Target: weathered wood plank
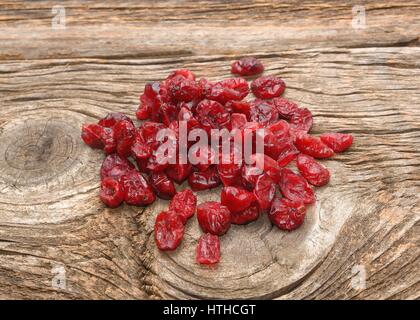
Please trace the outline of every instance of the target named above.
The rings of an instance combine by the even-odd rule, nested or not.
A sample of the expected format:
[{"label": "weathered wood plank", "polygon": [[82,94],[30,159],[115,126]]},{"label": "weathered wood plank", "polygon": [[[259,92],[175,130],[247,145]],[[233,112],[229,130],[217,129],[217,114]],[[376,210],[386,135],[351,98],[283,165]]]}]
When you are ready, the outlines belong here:
[{"label": "weathered wood plank", "polygon": [[[395,298],[419,299],[419,197],[420,93],[420,49],[418,45],[419,23],[417,18],[419,2],[367,2],[367,29],[357,30],[351,28],[351,4],[315,1],[298,5],[294,2],[243,2],[233,5],[223,2],[126,2],[122,5],[98,5],[91,2],[81,5],[76,1],[67,1],[67,29],[51,30],[51,3],[46,1],[17,3],[2,1],[0,19],[0,298],[207,298]],[[273,229],[265,218],[246,226],[235,226],[222,240],[223,260],[215,271],[195,265],[193,255],[199,231],[196,221],[189,224],[183,244],[174,254],[162,254],[155,249],[152,233],[154,216],[167,204],[163,200],[146,209],[124,206],[116,210],[105,209],[98,199],[98,169],[103,155],[84,146],[79,139],[81,124],[101,117],[109,111],[122,111],[133,114],[137,107],[138,95],[146,81],[161,79],[174,68],[188,67],[199,75],[216,79],[229,76],[229,62],[240,55],[256,54],[267,65],[266,73],[282,76],[288,85],[286,96],[311,109],[315,116],[314,133],[336,130],[355,133],[356,142],[350,151],[325,162],[332,174],[331,184],[317,191],[318,202],[309,212],[305,226],[290,234]],[[366,288],[357,290],[352,287],[353,273],[361,268],[366,272]],[[66,282],[65,287],[54,282],[64,269]],[[217,192],[199,194],[200,199],[217,199]]]}]

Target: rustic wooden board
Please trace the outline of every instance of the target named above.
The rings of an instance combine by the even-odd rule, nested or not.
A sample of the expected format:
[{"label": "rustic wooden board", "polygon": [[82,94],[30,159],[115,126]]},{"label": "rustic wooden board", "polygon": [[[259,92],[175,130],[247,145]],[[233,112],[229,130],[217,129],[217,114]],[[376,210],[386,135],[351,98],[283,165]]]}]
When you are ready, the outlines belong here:
[{"label": "rustic wooden board", "polygon": [[[418,299],[420,294],[419,241],[420,94],[419,1],[363,1],[366,12],[366,28],[353,28],[352,1],[244,1],[232,3],[225,1],[125,1],[120,4],[100,4],[89,1],[65,1],[66,28],[52,28],[54,1],[0,1],[0,298],[99,298],[128,299],[163,298],[394,299]],[[235,226],[222,240],[223,259],[217,269],[211,270],[194,264],[194,250],[200,233],[196,221],[188,225],[184,242],[176,252],[168,254],[155,250],[152,231],[154,216],[168,203],[159,201],[147,209],[125,206],[115,210],[106,209],[98,199],[100,153],[85,147],[79,139],[81,123],[101,118],[110,111],[122,111],[133,114],[137,107],[138,95],[147,81],[160,79],[175,68],[188,67],[199,75],[216,79],[229,76],[230,60],[250,54],[260,57],[267,67],[266,73],[282,76],[289,85],[285,96],[311,109],[315,116],[314,133],[335,130],[355,133],[355,143],[350,151],[325,162],[332,172],[332,183],[317,191],[318,203],[310,209],[304,226],[296,232],[286,233],[273,229],[265,217],[247,226]],[[219,198],[217,192],[199,194],[200,200]],[[365,274],[366,285],[355,285],[355,279]]]}]

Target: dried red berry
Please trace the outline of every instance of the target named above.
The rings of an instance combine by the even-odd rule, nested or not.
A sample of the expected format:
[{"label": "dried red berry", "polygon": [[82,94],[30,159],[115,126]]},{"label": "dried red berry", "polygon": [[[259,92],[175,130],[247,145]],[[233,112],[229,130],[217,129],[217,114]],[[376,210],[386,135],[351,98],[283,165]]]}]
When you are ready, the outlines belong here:
[{"label": "dried red berry", "polygon": [[169,206],[169,210],[173,211],[181,217],[184,224],[188,221],[187,220],[193,216],[196,210],[197,198],[191,190],[187,189],[180,192],[176,193],[170,202]]},{"label": "dried red berry", "polygon": [[165,82],[168,88],[169,93],[171,98],[173,102],[187,101],[187,102],[201,97],[203,92],[200,84],[194,80],[188,79],[181,75],[176,75],[169,79]]},{"label": "dried red berry", "polygon": [[310,204],[315,202],[315,197],[313,189],[309,185],[307,181],[301,176],[296,174],[289,169],[283,168],[282,170],[280,183],[279,184],[280,190],[283,196],[293,201],[302,202],[306,204]]},{"label": "dried red berry", "polygon": [[286,99],[281,97],[277,97],[272,100],[273,103],[277,109],[279,113],[280,117],[284,118],[288,120],[296,113],[299,108],[297,104]]},{"label": "dried red berry", "polygon": [[101,167],[100,171],[100,175],[102,180],[108,177],[115,178],[113,179],[119,180],[125,174],[130,171],[134,169],[134,165],[130,161],[125,158],[123,158],[116,154],[109,154],[104,160]]},{"label": "dried red berry", "polygon": [[263,170],[255,166],[249,165],[244,165],[241,172],[242,182],[245,188],[249,190],[253,190],[255,186],[259,176],[263,175]]},{"label": "dried red berry", "polygon": [[156,243],[159,249],[164,251],[176,249],[180,244],[182,240],[184,233],[184,225],[180,216],[179,217],[176,213],[169,210],[170,211],[164,211],[157,215],[154,228],[154,235]]},{"label": "dried red berry", "polygon": [[233,113],[238,113],[246,115],[247,119],[249,119],[250,110],[250,106],[251,107],[249,103],[245,101],[237,101],[231,100],[233,101],[228,101],[225,105],[225,107]]},{"label": "dried red berry", "polygon": [[299,152],[295,146],[291,141],[289,141],[285,144],[284,144],[278,156],[277,160],[278,166],[283,167],[287,165],[292,161],[298,156]]},{"label": "dried red berry", "polygon": [[311,184],[315,186],[322,186],[328,183],[330,178],[330,174],[327,168],[323,165],[316,161],[313,157],[304,154],[300,154],[297,158],[296,164],[302,176]]},{"label": "dried red berry", "polygon": [[226,111],[225,107],[221,104],[215,101],[207,100],[203,100],[197,105],[196,112],[196,117],[200,124],[209,134],[211,129],[215,129],[228,128],[230,124],[230,120],[231,118],[230,113]]},{"label": "dried red berry", "polygon": [[328,158],[334,155],[333,149],[331,149],[317,137],[311,136],[307,134],[298,134],[295,139],[295,145],[299,151],[315,158]]},{"label": "dried red berry", "polygon": [[167,199],[172,199],[175,194],[176,194],[176,190],[174,184],[167,176],[164,172],[158,172],[156,173],[151,173],[150,178],[150,182],[156,194],[159,198],[169,200]]},{"label": "dried red berry", "polygon": [[144,206],[150,204],[154,202],[156,198],[154,193],[151,187],[147,181],[139,172],[135,170],[131,170],[121,177],[121,181],[124,191],[124,199],[127,204],[140,206]]},{"label": "dried red berry", "polygon": [[251,204],[256,200],[253,193],[241,188],[232,186],[228,186],[223,188],[221,194],[221,204],[227,207],[232,214],[242,212],[251,206]]},{"label": "dried red berry", "polygon": [[174,78],[175,77],[180,76],[186,79],[191,80],[195,80],[196,78],[194,73],[188,69],[179,69],[172,72],[167,76],[166,80],[170,80]]},{"label": "dried red berry", "polygon": [[230,227],[230,223],[231,215],[227,207],[224,206],[217,202],[212,201],[208,201],[201,204],[197,206],[197,218],[200,226],[204,232],[209,233],[216,235],[222,235],[227,232]]},{"label": "dried red berry", "polygon": [[114,208],[118,207],[123,201],[124,199],[124,193],[122,188],[118,180],[115,179],[110,177],[106,177],[108,178],[103,179],[101,183],[100,197],[101,201],[109,207]]},{"label": "dried red berry", "polygon": [[[227,160],[222,154],[217,167],[217,168],[220,179],[224,186],[231,186],[240,184],[241,178],[240,180],[242,166],[243,162],[241,157],[236,153],[236,149],[233,148],[228,156]],[[236,154],[236,159],[235,157]]]},{"label": "dried red berry", "polygon": [[297,133],[300,132],[309,132],[313,124],[313,117],[311,111],[306,108],[300,108],[296,110],[295,110],[290,119],[290,129]]},{"label": "dried red berry", "polygon": [[103,149],[104,145],[103,141],[103,137],[105,133],[105,131],[103,127],[97,124],[85,124],[82,126],[82,130],[81,137],[85,144],[86,144],[92,148]]},{"label": "dried red berry", "polygon": [[131,147],[134,141],[136,133],[136,129],[131,121],[123,120],[116,123],[113,128],[114,132],[114,136],[116,141],[116,150],[119,155],[123,157],[129,156],[131,152]]},{"label": "dried red berry", "polygon": [[197,263],[208,265],[214,264],[220,262],[220,244],[219,239],[217,235],[213,235],[208,232],[200,237],[197,248],[196,255],[196,259]]},{"label": "dried red berry", "polygon": [[257,220],[260,214],[259,208],[257,204],[252,204],[251,206],[244,210],[245,211],[235,213],[231,213],[231,223],[240,225],[248,223]]},{"label": "dried red berry", "polygon": [[246,80],[242,78],[232,78],[230,79],[226,79],[211,85],[207,90],[206,95],[208,99],[216,101],[222,104],[226,104],[228,101],[235,100],[241,100],[247,96],[249,92],[249,88],[248,84]]},{"label": "dried red berry", "polygon": [[166,173],[169,178],[173,180],[178,184],[180,184],[186,180],[190,174],[192,170],[192,168],[191,164],[186,163],[188,164],[169,164],[166,170]]},{"label": "dried red berry", "polygon": [[262,76],[252,81],[251,88],[253,93],[257,98],[264,99],[268,99],[280,96],[284,91],[286,86],[283,80],[274,76]]},{"label": "dried red berry", "polygon": [[279,117],[278,111],[270,101],[256,99],[250,102],[251,107],[250,110],[250,121],[253,121],[265,126],[276,123],[278,121]]},{"label": "dried red berry", "polygon": [[254,191],[253,192],[258,202],[260,208],[263,210],[269,209],[274,198],[276,190],[276,187],[274,183],[270,177],[266,174],[262,174],[262,175],[258,177],[255,187]]},{"label": "dried red berry", "polygon": [[205,190],[214,188],[220,185],[220,179],[219,175],[215,166],[210,166],[206,171],[200,172],[192,172],[188,178],[188,183],[192,190],[197,191]]},{"label": "dried red berry", "polygon": [[259,74],[263,72],[264,71],[264,67],[262,63],[256,58],[252,57],[244,57],[239,60],[232,63],[231,68],[231,73],[233,74],[237,74],[242,76],[246,76]]},{"label": "dried red berry", "polygon": [[265,172],[275,183],[279,182],[280,178],[280,168],[275,160],[268,156],[263,154],[253,154],[250,159],[254,162],[256,167]]},{"label": "dried red berry", "polygon": [[325,133],[320,135],[320,137],[321,141],[331,148],[333,151],[338,153],[342,152],[346,150],[352,145],[353,141],[353,136],[349,134],[337,133]]},{"label": "dried red berry", "polygon": [[114,113],[110,113],[105,117],[100,120],[99,120],[98,124],[104,127],[113,128],[116,123],[120,121],[128,121],[132,123],[134,122],[126,115],[122,113],[116,112]]},{"label": "dried red berry", "polygon": [[275,198],[272,205],[271,209],[268,215],[270,221],[280,229],[289,231],[298,228],[303,222],[305,217],[306,211],[305,205],[301,202],[297,202],[284,198]]},{"label": "dried red berry", "polygon": [[140,97],[140,105],[136,113],[136,117],[140,120],[151,119],[155,121],[159,120],[159,109],[162,103],[169,102],[169,97],[166,86],[161,84],[157,82],[146,84],[143,93]]}]

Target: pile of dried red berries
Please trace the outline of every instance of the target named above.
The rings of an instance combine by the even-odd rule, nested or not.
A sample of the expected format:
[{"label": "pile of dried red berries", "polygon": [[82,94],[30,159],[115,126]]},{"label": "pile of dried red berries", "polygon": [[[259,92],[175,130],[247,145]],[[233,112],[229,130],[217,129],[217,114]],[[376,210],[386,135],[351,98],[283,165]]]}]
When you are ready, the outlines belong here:
[{"label": "pile of dried red berries", "polygon": [[[265,211],[272,223],[282,230],[293,230],[301,225],[305,217],[306,206],[315,203],[314,186],[322,186],[328,183],[330,174],[326,167],[316,160],[332,157],[336,152],[342,152],[351,146],[353,139],[350,134],[328,133],[316,137],[308,134],[313,124],[312,112],[284,98],[278,97],[286,90],[284,81],[274,76],[261,76],[253,80],[250,87],[245,79],[240,77],[214,82],[203,79],[197,80],[194,74],[185,68],[171,73],[164,81],[146,84],[136,115],[139,120],[144,120],[138,128],[129,117],[120,113],[111,113],[96,124],[87,124],[82,126],[82,140],[93,148],[103,149],[107,155],[101,167],[101,183],[100,199],[108,206],[114,208],[125,202],[131,205],[145,206],[154,202],[156,198],[171,199],[168,210],[158,214],[155,224],[155,239],[159,250],[175,250],[183,238],[185,224],[196,212],[199,224],[204,233],[198,243],[196,259],[200,264],[214,264],[220,260],[220,248],[219,237],[227,232],[232,224],[244,224],[255,220]],[[259,129],[264,128],[262,139],[265,153],[253,153],[250,157],[256,164],[251,166],[243,157],[238,161],[234,158],[235,143],[230,146],[229,161],[215,162],[215,150],[210,147],[200,150],[200,157],[206,160],[194,165],[190,163],[163,163],[158,161],[156,153],[162,142],[156,136],[161,129],[171,129],[177,145],[180,121],[186,121],[188,131],[199,128],[211,135],[211,129],[222,129],[235,130],[241,135],[246,130],[259,134]],[[197,205],[197,198],[191,190],[176,191],[174,183],[180,184],[186,180],[193,191],[205,190],[223,185],[220,202],[209,201]],[[255,75],[264,72],[264,66],[256,58],[244,58],[232,64],[231,73],[243,76]],[[284,166],[295,161],[299,174]],[[250,90],[257,99],[244,101]],[[137,167],[130,161],[130,157],[135,160]]]}]

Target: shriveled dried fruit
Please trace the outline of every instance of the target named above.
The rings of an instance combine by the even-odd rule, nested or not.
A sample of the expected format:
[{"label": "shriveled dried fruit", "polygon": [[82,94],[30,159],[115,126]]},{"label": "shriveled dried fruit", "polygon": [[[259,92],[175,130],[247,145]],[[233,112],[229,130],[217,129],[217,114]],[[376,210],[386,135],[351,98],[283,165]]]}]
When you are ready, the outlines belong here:
[{"label": "shriveled dried fruit", "polygon": [[122,187],[119,182],[119,181],[113,178],[109,177],[106,178],[101,181],[100,200],[109,207],[114,208],[118,207],[123,201],[124,199],[124,193]]},{"label": "shriveled dried fruit", "polygon": [[283,167],[281,174],[281,179],[279,183],[280,190],[283,196],[293,201],[302,202],[306,204],[310,204],[315,202],[315,197],[313,189],[309,185],[307,181],[301,176],[295,173],[291,170]]},{"label": "shriveled dried fruit", "polygon": [[296,113],[299,108],[297,104],[286,99],[281,97],[277,97],[272,100],[273,103],[277,109],[279,113],[280,117],[284,118],[285,119],[290,120],[292,116]]},{"label": "shriveled dried fruit", "polygon": [[190,186],[192,190],[197,191],[205,190],[214,188],[220,185],[220,179],[219,175],[215,166],[210,166],[206,171],[200,172],[192,172],[188,178],[189,187]]},{"label": "shriveled dried fruit", "polygon": [[171,199],[176,194],[176,190],[173,182],[167,176],[164,172],[158,172],[156,173],[151,173],[150,178],[150,182],[156,194],[159,198],[166,199]]},{"label": "shriveled dried fruit", "polygon": [[268,215],[270,221],[280,229],[289,231],[298,228],[303,222],[305,217],[306,211],[305,205],[301,202],[297,201],[292,201],[288,199],[284,198],[278,198],[277,196],[274,200],[270,211]]},{"label": "shriveled dried fruit", "polygon": [[218,202],[209,201],[201,204],[197,206],[197,217],[199,224],[201,228],[204,232],[209,233],[216,235],[222,235],[227,232],[230,227],[230,223],[231,215],[229,209]]},{"label": "shriveled dried fruit", "polygon": [[251,101],[250,116],[250,121],[253,121],[265,126],[276,123],[278,121],[279,117],[278,111],[270,101],[256,99],[256,100]]},{"label": "shriveled dried fruit", "polygon": [[349,149],[353,142],[353,136],[349,134],[337,133],[325,133],[320,135],[320,137],[321,141],[331,148],[333,151],[339,153]]},{"label": "shriveled dried fruit", "polygon": [[169,209],[173,211],[181,217],[184,224],[186,223],[188,219],[192,217],[196,211],[197,199],[193,192],[187,189],[180,192],[176,193],[170,202]]},{"label": "shriveled dried fruit", "polygon": [[216,83],[212,84],[207,90],[205,94],[207,99],[219,102],[219,103],[224,104],[232,100],[241,100],[247,96],[249,92],[249,88],[248,84],[246,80],[242,78],[233,78],[229,79],[226,79]]},{"label": "shriveled dried fruit", "polygon": [[105,117],[100,120],[99,120],[98,124],[104,127],[113,128],[117,122],[124,120],[124,121],[128,121],[132,123],[134,122],[126,115],[122,113],[116,112],[112,113],[110,113]]},{"label": "shriveled dried fruit", "polygon": [[231,117],[229,112],[226,111],[225,107],[221,104],[215,101],[207,100],[203,100],[197,105],[196,112],[196,117],[197,119],[205,130],[210,133],[210,129],[215,129],[228,128],[230,124]]},{"label": "shriveled dried fruit", "polygon": [[300,108],[294,111],[290,119],[290,127],[292,131],[296,133],[296,134],[300,132],[305,132],[303,133],[309,132],[313,124],[313,118],[312,114],[309,109],[305,108]]},{"label": "shriveled dried fruit", "polygon": [[252,81],[251,87],[252,91],[257,98],[264,99],[268,99],[280,96],[284,91],[286,86],[283,80],[274,76],[262,76]]},{"label": "shriveled dried fruit", "polygon": [[104,178],[110,177],[119,180],[125,174],[130,171],[134,169],[134,165],[130,161],[125,158],[123,158],[116,154],[109,154],[104,160],[101,167],[100,172],[101,179],[106,179]]},{"label": "shriveled dried fruit", "polygon": [[175,212],[168,210],[170,211],[164,211],[157,215],[154,227],[154,235],[157,246],[160,250],[166,251],[171,250],[175,250],[180,244],[182,240],[184,233],[184,225],[180,216],[178,216]]},{"label": "shriveled dried fruit", "polygon": [[217,235],[213,235],[208,232],[200,237],[197,248],[196,255],[196,259],[197,263],[201,264],[210,265],[220,262],[220,244],[219,239]]},{"label": "shriveled dried fruit", "polygon": [[311,184],[315,186],[322,186],[328,183],[330,178],[330,174],[327,168],[323,165],[316,161],[313,157],[304,154],[300,154],[297,158],[296,164],[302,176]]},{"label": "shriveled dried fruit", "polygon": [[257,204],[252,204],[251,206],[244,210],[245,211],[235,213],[231,213],[231,223],[240,225],[249,223],[250,222],[257,220],[260,215],[260,210]]},{"label": "shriveled dried fruit", "polygon": [[295,145],[299,151],[306,154],[319,159],[332,157],[334,155],[334,151],[331,149],[323,142],[319,138],[306,134],[301,134],[296,136]]},{"label": "shriveled dried fruit", "polygon": [[251,206],[251,204],[256,200],[253,193],[241,188],[232,186],[228,186],[223,188],[221,194],[221,204],[227,207],[232,214],[242,212]]},{"label": "shriveled dried fruit", "polygon": [[252,57],[244,57],[239,60],[232,63],[231,68],[231,73],[233,74],[237,74],[243,76],[247,76],[259,74],[263,72],[264,71],[264,67],[262,63],[256,58]]},{"label": "shriveled dried fruit", "polygon": [[275,160],[268,156],[263,154],[254,154],[251,156],[251,160],[254,161],[256,167],[265,172],[275,183],[279,182],[280,178],[280,168]]},{"label": "shriveled dried fruit", "polygon": [[113,128],[114,132],[114,136],[116,141],[116,151],[120,156],[125,157],[129,156],[131,152],[131,147],[134,141],[136,133],[136,129],[131,121],[123,120],[116,123]]},{"label": "shriveled dried fruit", "polygon": [[277,159],[277,162],[280,167],[283,167],[287,165],[297,157],[299,153],[299,151],[291,141],[288,141],[283,147],[280,152]]},{"label": "shriveled dried fruit", "polygon": [[264,173],[258,178],[253,192],[258,202],[259,206],[262,210],[266,210],[270,208],[275,195],[276,187],[274,183],[270,177],[269,178],[268,174]]},{"label": "shriveled dried fruit", "polygon": [[154,202],[156,198],[154,193],[151,187],[147,181],[139,172],[135,170],[131,170],[121,177],[121,182],[123,187],[124,193],[124,199],[127,204],[141,206],[145,206]]},{"label": "shriveled dried fruit", "polygon": [[169,164],[166,170],[166,173],[169,178],[173,180],[177,183],[180,184],[186,180],[192,171],[192,167],[191,164],[186,163],[188,164]]}]

